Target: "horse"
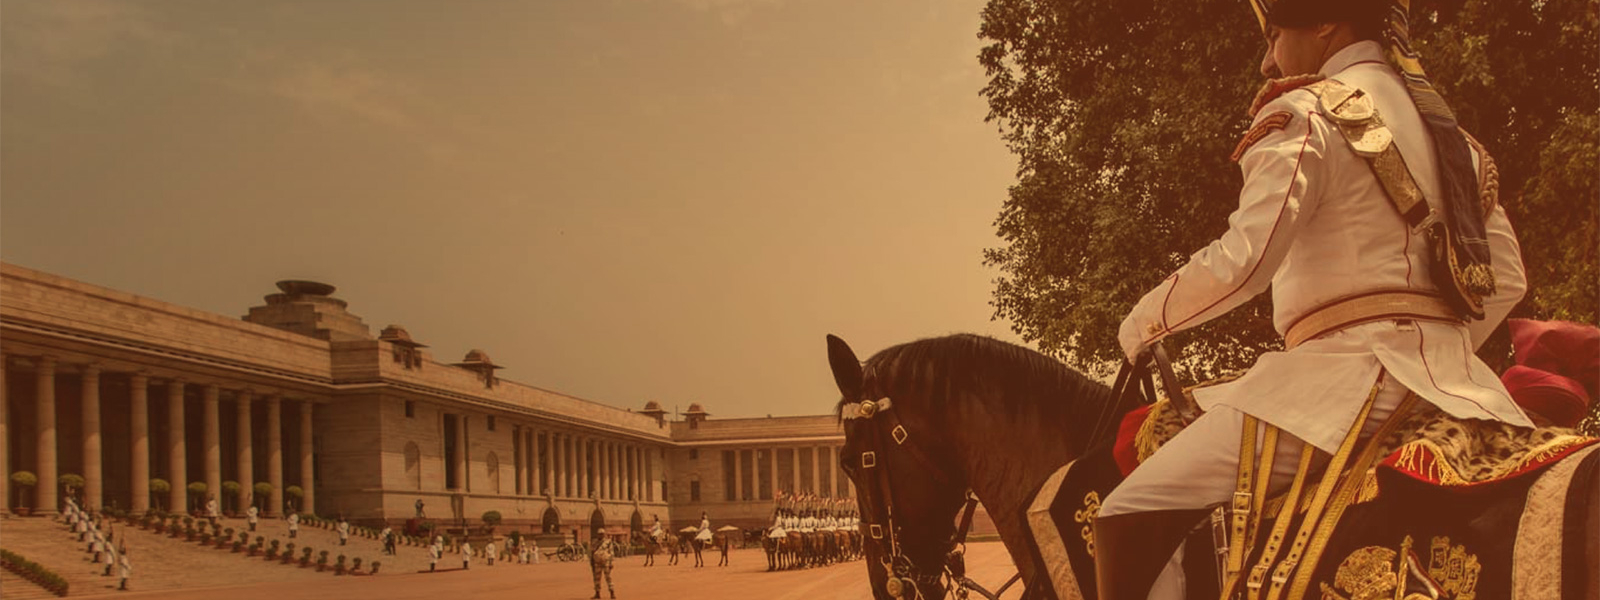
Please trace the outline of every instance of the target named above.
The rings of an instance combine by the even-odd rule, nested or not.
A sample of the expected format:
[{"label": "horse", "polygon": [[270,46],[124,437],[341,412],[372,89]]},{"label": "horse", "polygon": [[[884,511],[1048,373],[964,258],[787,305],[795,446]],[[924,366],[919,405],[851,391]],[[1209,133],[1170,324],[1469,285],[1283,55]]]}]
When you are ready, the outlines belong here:
[{"label": "horse", "polygon": [[646,532],[642,531],[634,531],[632,535],[634,543],[644,546],[645,560],[642,566],[654,566],[654,556],[662,550],[663,543],[650,535]]},{"label": "horse", "polygon": [[729,566],[729,553],[731,545],[731,532],[719,532],[714,534],[711,544],[719,550],[720,557],[718,566]]},{"label": "horse", "polygon": [[698,533],[687,533],[681,532],[678,534],[680,542],[693,550],[695,561],[695,567],[703,567],[704,563],[702,553],[703,548],[709,543],[698,538]]},{"label": "horse", "polygon": [[761,542],[762,546],[766,553],[769,564],[768,572],[785,569],[785,553],[787,550],[787,537],[772,538],[768,532],[763,532]]},{"label": "horse", "polygon": [[[914,599],[939,600],[960,583],[954,519],[967,502],[968,491],[985,506],[1023,583],[1023,598],[1058,598],[1050,569],[1032,536],[1028,512],[1034,496],[1059,468],[1091,452],[1109,449],[1111,441],[1102,434],[1131,408],[1107,386],[1033,350],[981,336],[962,334],[905,343],[882,350],[862,364],[843,339],[828,335],[829,363],[842,396],[837,406],[842,421],[848,409],[869,418],[886,399],[892,403],[892,419],[860,418],[845,422],[846,440],[838,460],[855,486],[869,582],[876,600]],[[1577,542],[1570,535],[1549,543],[1567,549],[1561,575],[1567,591],[1600,587],[1600,544]],[[1567,498],[1568,514],[1578,513],[1580,527],[1600,527],[1600,488],[1592,478],[1584,489],[1588,500]],[[1189,596],[1219,595],[1214,569],[1209,577],[1192,578]],[[1600,452],[1590,452],[1578,470],[1600,479]],[[1491,506],[1454,519],[1464,524],[1505,506]],[[1332,579],[1332,563],[1309,562],[1305,567]],[[1086,597],[1094,597],[1093,568],[1088,568],[1088,582],[1078,577]],[[1460,565],[1446,538],[1443,558],[1447,564]],[[1395,504],[1378,500],[1370,506],[1396,513]],[[1483,594],[1487,586],[1473,570],[1471,583]],[[1499,530],[1477,538],[1504,539],[1512,532]],[[1440,561],[1439,537],[1433,538],[1433,558]],[[1392,519],[1386,526],[1396,531],[1408,523]],[[1430,543],[1424,537],[1418,550],[1427,557]],[[1204,554],[1210,555],[1210,531],[1206,529]],[[1437,512],[1452,499],[1423,508]],[[1342,525],[1327,543],[1341,542]],[[1313,587],[1306,598],[1323,598]],[[1490,593],[1479,597],[1511,597]]]}]

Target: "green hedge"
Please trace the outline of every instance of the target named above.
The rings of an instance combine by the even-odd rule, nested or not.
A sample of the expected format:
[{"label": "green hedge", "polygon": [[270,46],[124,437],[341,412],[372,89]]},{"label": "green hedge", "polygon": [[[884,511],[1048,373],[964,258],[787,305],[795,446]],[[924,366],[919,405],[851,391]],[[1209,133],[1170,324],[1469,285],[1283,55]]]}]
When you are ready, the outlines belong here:
[{"label": "green hedge", "polygon": [[63,597],[68,595],[69,585],[66,579],[58,575],[39,564],[31,562],[12,552],[0,548],[0,566],[17,574],[22,577],[39,585],[50,592]]}]

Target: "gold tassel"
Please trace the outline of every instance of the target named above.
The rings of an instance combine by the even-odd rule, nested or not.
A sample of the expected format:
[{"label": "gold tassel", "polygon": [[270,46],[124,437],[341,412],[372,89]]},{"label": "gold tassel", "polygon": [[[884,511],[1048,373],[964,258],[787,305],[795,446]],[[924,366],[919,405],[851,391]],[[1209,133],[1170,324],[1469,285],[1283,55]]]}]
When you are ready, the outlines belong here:
[{"label": "gold tassel", "polygon": [[1495,280],[1493,272],[1487,264],[1473,264],[1465,267],[1463,275],[1463,282],[1470,292],[1481,297],[1492,295],[1496,287]]}]

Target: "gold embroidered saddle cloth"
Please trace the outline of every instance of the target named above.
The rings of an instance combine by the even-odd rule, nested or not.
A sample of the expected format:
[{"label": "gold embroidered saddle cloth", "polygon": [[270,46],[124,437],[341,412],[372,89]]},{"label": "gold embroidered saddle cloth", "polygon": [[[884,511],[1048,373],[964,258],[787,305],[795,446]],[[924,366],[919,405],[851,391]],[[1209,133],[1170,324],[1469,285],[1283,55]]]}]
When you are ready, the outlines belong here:
[{"label": "gold embroidered saddle cloth", "polygon": [[[1188,563],[1212,563],[1213,579],[1228,588],[1227,598],[1304,598],[1329,582],[1321,574],[1313,581],[1326,548],[1335,567],[1340,557],[1384,554],[1363,546],[1363,554],[1350,552],[1343,546],[1371,532],[1391,533],[1403,527],[1372,525],[1371,513],[1397,513],[1395,504],[1416,508],[1410,496],[1393,498],[1390,506],[1380,502],[1380,492],[1405,482],[1470,503],[1493,500],[1496,486],[1532,482],[1533,475],[1576,453],[1596,454],[1585,449],[1600,441],[1563,428],[1522,429],[1495,422],[1456,419],[1411,395],[1377,434],[1375,444],[1358,444],[1351,438],[1327,466],[1332,478],[1309,472],[1309,454],[1302,457],[1302,473],[1288,492],[1266,499],[1264,479],[1241,470],[1239,491],[1231,504],[1218,508],[1210,527],[1192,534],[1186,547]],[[1163,400],[1126,420],[1115,445],[1096,450],[1059,469],[1034,492],[1027,516],[1042,571],[1049,576],[1053,594],[1063,600],[1082,598],[1094,587],[1093,523],[1101,502],[1130,470],[1129,462],[1143,462],[1184,427],[1176,412]],[[1446,555],[1472,540],[1457,533],[1456,543],[1432,533],[1416,542],[1422,549],[1443,544]],[[1409,534],[1383,543],[1402,549],[1386,555],[1416,558]],[[1477,584],[1468,578],[1449,579],[1449,560],[1433,569],[1464,591]],[[1352,530],[1337,538],[1332,534],[1347,512],[1358,514]],[[1467,600],[1470,594],[1427,594],[1419,597]],[[1343,595],[1335,588],[1322,598],[1367,597]],[[1540,545],[1524,541],[1520,532],[1515,541],[1518,548]],[[1529,533],[1552,528],[1524,527]],[[1246,430],[1255,431],[1254,419],[1249,419]],[[1208,597],[1217,597],[1214,583]],[[1254,455],[1248,447],[1240,455]]]}]

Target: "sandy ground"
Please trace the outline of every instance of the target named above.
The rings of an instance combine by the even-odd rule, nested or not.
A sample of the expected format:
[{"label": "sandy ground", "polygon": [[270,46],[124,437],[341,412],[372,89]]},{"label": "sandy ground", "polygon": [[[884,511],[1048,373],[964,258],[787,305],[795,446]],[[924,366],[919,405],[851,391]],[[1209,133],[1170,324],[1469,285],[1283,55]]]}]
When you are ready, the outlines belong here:
[{"label": "sandy ground", "polygon": [[[356,598],[379,598],[387,600],[454,598],[570,600],[589,599],[594,591],[587,563],[501,564],[491,567],[475,563],[470,570],[432,573],[405,573],[360,577],[320,577],[315,579],[235,586],[161,590],[116,594],[130,599],[213,600],[221,596],[233,600],[292,598],[310,600],[348,600]],[[870,600],[865,563],[860,561],[804,570],[767,573],[764,554],[758,549],[732,551],[731,566],[694,568],[692,564],[641,566],[642,557],[620,558],[612,574],[618,598],[627,600],[736,599],[761,598],[775,600]],[[1009,556],[998,542],[968,545],[968,561],[970,576],[986,586],[997,587],[1013,573]],[[1005,598],[1020,597],[1019,590],[1012,589]],[[708,556],[708,564],[715,565],[715,557]]]}]

